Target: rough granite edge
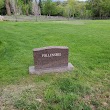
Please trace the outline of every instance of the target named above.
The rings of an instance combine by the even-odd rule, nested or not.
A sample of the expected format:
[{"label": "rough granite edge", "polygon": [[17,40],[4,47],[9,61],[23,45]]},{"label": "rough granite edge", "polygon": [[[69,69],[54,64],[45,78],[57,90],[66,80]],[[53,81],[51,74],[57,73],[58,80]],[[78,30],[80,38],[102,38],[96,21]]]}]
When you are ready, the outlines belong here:
[{"label": "rough granite edge", "polygon": [[49,49],[68,49],[68,47],[66,46],[48,46],[48,47],[36,48],[33,49],[33,51],[37,51]]}]

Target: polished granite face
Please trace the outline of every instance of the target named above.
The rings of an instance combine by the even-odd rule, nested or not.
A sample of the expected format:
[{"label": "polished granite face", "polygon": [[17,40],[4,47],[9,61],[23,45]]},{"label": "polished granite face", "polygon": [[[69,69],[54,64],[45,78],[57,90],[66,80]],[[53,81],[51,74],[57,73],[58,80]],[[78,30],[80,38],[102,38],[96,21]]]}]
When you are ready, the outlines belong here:
[{"label": "polished granite face", "polygon": [[62,67],[66,66],[64,67],[68,66],[68,47],[62,46],[49,46],[51,47],[37,48],[33,50],[34,62],[35,68],[38,69],[51,68],[58,67]]}]

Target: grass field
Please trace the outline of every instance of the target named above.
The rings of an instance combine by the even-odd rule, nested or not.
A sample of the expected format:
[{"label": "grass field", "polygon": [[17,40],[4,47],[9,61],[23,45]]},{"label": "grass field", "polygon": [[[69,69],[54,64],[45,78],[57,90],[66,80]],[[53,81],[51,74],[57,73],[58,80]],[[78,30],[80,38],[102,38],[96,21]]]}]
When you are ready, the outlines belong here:
[{"label": "grass field", "polygon": [[[80,21],[75,20],[73,21],[62,21],[40,22],[0,22],[0,104],[1,110],[110,110],[110,20],[106,20],[94,21],[90,20],[86,21],[78,20]],[[46,46],[69,46],[69,61],[75,66],[75,70],[71,72],[60,73],[62,74],[55,73],[53,74],[51,73],[38,76],[39,75],[28,75],[28,67],[33,64],[33,54],[32,49],[35,48],[43,47]]]}]

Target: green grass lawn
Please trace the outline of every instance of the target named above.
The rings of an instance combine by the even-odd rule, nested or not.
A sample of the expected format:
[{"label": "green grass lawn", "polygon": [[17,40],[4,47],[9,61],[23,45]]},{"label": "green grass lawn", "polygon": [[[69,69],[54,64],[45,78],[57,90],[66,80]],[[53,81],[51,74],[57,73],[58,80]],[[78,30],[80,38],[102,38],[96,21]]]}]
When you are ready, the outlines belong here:
[{"label": "green grass lawn", "polygon": [[[75,20],[73,21],[63,21],[41,22],[0,22],[0,102],[1,110],[10,110],[14,109],[15,110],[110,110],[110,20],[105,20],[96,21],[88,20],[80,21]],[[51,73],[38,76],[39,75],[29,75],[28,70],[29,66],[33,65],[33,51],[32,53],[33,48],[45,47],[46,46],[69,46],[69,61],[75,66],[75,70],[71,72],[60,73],[62,74],[55,73],[53,74]]]}]

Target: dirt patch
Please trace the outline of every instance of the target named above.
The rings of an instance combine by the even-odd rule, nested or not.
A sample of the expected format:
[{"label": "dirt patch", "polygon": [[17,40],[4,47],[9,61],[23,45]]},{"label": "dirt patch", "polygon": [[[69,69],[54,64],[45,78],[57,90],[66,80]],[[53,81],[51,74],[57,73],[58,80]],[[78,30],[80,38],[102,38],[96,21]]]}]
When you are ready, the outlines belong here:
[{"label": "dirt patch", "polygon": [[43,88],[44,89],[46,85],[43,83],[38,84],[32,83],[34,84],[22,85],[10,85],[6,87],[0,89],[0,110],[5,110],[3,109],[7,110],[11,109],[9,110],[16,110],[15,106],[14,108],[14,103],[18,100],[22,98],[22,95],[24,98],[23,94],[27,94],[27,96],[31,97],[32,95],[32,98],[35,97],[35,101],[37,99],[43,100],[41,98],[43,97],[41,97],[43,92]]}]

